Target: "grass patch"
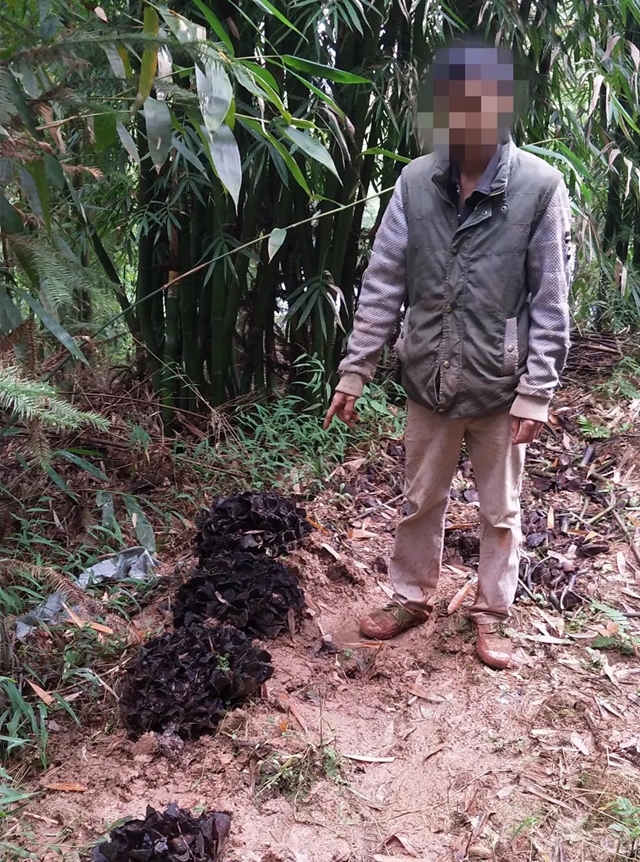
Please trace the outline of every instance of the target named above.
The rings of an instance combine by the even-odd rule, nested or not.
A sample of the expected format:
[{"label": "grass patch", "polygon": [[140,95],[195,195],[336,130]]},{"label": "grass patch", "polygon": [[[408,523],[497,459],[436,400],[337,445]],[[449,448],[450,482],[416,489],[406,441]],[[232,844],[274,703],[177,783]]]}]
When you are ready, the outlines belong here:
[{"label": "grass patch", "polygon": [[329,745],[317,745],[307,742],[300,752],[292,753],[273,751],[257,762],[256,800],[273,795],[284,795],[294,803],[307,801],[314,786],[319,781],[326,778],[337,784],[343,784],[344,780],[342,772],[343,766],[342,760],[335,748]]}]

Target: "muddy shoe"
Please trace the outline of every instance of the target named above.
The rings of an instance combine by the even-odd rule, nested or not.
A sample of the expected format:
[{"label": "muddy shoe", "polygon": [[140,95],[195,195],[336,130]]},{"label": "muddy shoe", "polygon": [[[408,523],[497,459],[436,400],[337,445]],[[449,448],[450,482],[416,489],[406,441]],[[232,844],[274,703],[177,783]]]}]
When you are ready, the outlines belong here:
[{"label": "muddy shoe", "polygon": [[383,608],[363,618],[360,622],[360,631],[364,636],[372,639],[381,640],[389,639],[408,629],[424,623],[428,618],[427,612],[409,610],[399,603],[392,602]]},{"label": "muddy shoe", "polygon": [[508,638],[500,634],[499,625],[495,623],[488,624],[474,623],[477,633],[476,650],[479,657],[485,664],[494,669],[506,669],[510,664],[513,653],[513,645]]}]

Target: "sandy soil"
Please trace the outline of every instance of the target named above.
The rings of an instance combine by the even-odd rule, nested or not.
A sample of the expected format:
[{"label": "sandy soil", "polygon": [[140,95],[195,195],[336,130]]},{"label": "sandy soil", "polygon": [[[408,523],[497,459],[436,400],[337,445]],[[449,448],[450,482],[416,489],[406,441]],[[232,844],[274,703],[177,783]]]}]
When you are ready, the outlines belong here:
[{"label": "sandy soil", "polygon": [[[392,447],[360,488],[357,506],[330,490],[308,506],[308,514],[321,528],[290,560],[298,567],[308,600],[310,615],[293,641],[287,637],[269,645],[276,671],[261,702],[230,714],[218,735],[173,748],[146,737],[134,744],[114,725],[51,733],[51,766],[37,785],[70,780],[88,788],[82,793],[44,792],[23,811],[23,842],[43,860],[74,859],[113,822],[174,801],[184,807],[226,810],[234,815],[227,857],[248,862],[336,862],[416,858],[430,862],[471,859],[601,862],[619,857],[606,806],[618,796],[637,797],[640,761],[639,705],[640,671],[635,655],[591,650],[589,645],[610,621],[582,611],[572,623],[526,599],[517,603],[510,624],[517,647],[517,667],[499,674],[479,664],[464,609],[448,617],[445,607],[469,574],[463,560],[451,555],[443,573],[436,612],[428,624],[384,645],[362,644],[356,625],[359,615],[386,600],[381,584],[400,504],[377,505],[397,493],[400,468]],[[600,523],[599,531],[613,540],[609,552],[585,563],[578,585],[592,597],[640,608],[640,567],[615,529]],[[262,790],[274,756],[283,762],[294,754],[294,777],[308,771],[307,795]],[[476,521],[476,503],[456,502],[448,517],[456,524]],[[337,478],[348,484],[364,472],[363,462],[351,461]],[[544,495],[544,506],[568,506],[568,491]],[[542,505],[528,481],[524,509]],[[373,536],[348,538],[354,527]],[[358,512],[378,505],[363,521]],[[468,487],[462,472],[456,486]]]}]

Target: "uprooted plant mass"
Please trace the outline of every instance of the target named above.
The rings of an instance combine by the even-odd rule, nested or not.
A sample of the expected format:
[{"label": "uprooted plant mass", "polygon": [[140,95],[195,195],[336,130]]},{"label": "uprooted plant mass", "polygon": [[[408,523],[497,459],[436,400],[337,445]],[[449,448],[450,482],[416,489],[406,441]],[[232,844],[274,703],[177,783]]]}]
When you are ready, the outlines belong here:
[{"label": "uprooted plant mass", "polygon": [[316,3],[299,0],[112,0],[9,0],[0,7],[0,862],[445,862],[621,862],[640,858],[640,201],[640,5],[633,3],[383,0]]}]

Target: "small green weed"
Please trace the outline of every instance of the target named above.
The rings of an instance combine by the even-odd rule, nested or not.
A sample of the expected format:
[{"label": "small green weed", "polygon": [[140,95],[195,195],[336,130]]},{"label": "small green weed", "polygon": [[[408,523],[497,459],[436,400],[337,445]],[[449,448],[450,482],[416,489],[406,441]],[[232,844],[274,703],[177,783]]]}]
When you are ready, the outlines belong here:
[{"label": "small green weed", "polygon": [[288,394],[273,402],[244,406],[236,414],[234,425],[235,434],[215,448],[207,440],[198,445],[195,457],[205,470],[215,471],[216,464],[233,465],[249,487],[257,488],[273,487],[283,489],[299,486],[305,493],[318,490],[336,466],[344,460],[348,450],[356,448],[365,454],[374,449],[382,437],[400,437],[404,426],[405,409],[394,404],[403,390],[390,380],[384,384],[369,383],[356,405],[359,418],[353,430],[335,419],[329,431],[322,430],[326,399],[319,371],[311,384],[318,397],[312,407],[300,396]]},{"label": "small green weed", "polygon": [[636,655],[637,641],[630,632],[629,621],[625,614],[614,608],[598,602],[592,602],[592,610],[601,616],[607,617],[611,623],[611,633],[606,635],[598,635],[591,644],[591,648],[600,650],[615,649],[626,655]]},{"label": "small green weed", "polygon": [[629,799],[625,797],[619,797],[608,805],[606,810],[617,820],[609,826],[610,830],[615,833],[618,839],[618,845],[615,858],[637,859],[640,848],[640,806],[636,805]]},{"label": "small green weed", "polygon": [[585,438],[595,440],[602,440],[611,438],[615,434],[622,434],[628,432],[632,427],[631,423],[622,423],[619,427],[613,428],[607,426],[594,424],[588,417],[581,415],[576,418],[581,431]]},{"label": "small green weed", "polygon": [[324,777],[328,778],[338,784],[343,783],[341,757],[335,749],[325,745],[319,746],[307,743],[302,752],[292,754],[278,751],[272,753],[258,764],[259,775],[256,798],[271,794],[284,794],[295,802],[307,799],[315,782]]},{"label": "small green weed", "polygon": [[634,358],[626,356],[617,364],[610,379],[604,383],[596,387],[596,391],[600,391],[607,397],[617,400],[624,398],[630,400],[640,398],[640,363]]},{"label": "small green weed", "polygon": [[46,704],[42,702],[36,703],[36,708],[24,698],[15,681],[7,677],[0,677],[0,751],[7,756],[17,749],[36,749],[43,768],[46,768],[46,749],[48,738],[46,722],[49,713]]},{"label": "small green weed", "polygon": [[229,656],[225,654],[221,654],[218,659],[217,669],[223,671],[230,671]]}]

